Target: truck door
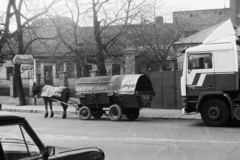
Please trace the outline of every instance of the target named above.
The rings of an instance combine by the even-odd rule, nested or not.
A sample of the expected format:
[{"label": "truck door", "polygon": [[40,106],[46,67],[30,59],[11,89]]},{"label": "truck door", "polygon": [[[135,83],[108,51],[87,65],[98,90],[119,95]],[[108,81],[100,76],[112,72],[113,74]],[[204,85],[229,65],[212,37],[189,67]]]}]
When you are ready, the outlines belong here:
[{"label": "truck door", "polygon": [[207,52],[205,53],[188,53],[188,60],[187,83],[187,91],[188,95],[193,95],[191,96],[197,95],[195,96],[199,95],[199,92],[204,91],[214,90],[215,88],[214,83],[215,79],[214,76],[213,57],[212,53]]}]

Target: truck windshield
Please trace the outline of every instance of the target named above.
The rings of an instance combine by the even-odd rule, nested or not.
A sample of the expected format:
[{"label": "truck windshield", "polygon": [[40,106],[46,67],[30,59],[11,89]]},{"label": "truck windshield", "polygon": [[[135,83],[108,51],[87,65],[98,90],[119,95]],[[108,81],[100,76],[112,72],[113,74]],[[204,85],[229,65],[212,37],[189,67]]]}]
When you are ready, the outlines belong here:
[{"label": "truck windshield", "polygon": [[192,53],[188,54],[188,66],[189,70],[198,69],[208,69],[212,68],[212,55],[211,53],[207,53],[191,54]]}]

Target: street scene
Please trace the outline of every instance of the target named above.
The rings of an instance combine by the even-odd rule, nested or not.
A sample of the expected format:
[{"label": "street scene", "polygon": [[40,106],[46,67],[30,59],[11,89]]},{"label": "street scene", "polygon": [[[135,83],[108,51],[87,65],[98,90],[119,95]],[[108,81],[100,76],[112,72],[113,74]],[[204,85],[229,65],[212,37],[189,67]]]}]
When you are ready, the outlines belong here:
[{"label": "street scene", "polygon": [[68,0],[41,0],[37,1],[25,0],[3,0],[0,10],[0,160],[36,159],[73,160],[79,159],[86,160],[186,160],[239,160],[240,148],[239,128],[240,123],[240,0],[167,0]]},{"label": "street scene", "polygon": [[194,159],[201,160],[238,160],[240,151],[239,127],[234,126],[230,126],[222,128],[214,128],[206,126],[201,120],[168,119],[140,119],[131,123],[124,117],[122,121],[116,122],[112,122],[106,117],[101,118],[100,120],[92,119],[88,121],[80,121],[76,115],[69,115],[67,119],[62,119],[61,114],[57,114],[54,118],[43,118],[43,114],[32,113],[14,112],[14,114],[18,114],[27,118],[28,121],[46,146],[50,145],[55,146],[57,151],[72,148],[77,148],[97,146],[105,152],[106,160],[114,159],[118,160],[122,159],[127,160],[131,159],[148,160],[148,159],[155,160],[177,160],[190,160]]}]

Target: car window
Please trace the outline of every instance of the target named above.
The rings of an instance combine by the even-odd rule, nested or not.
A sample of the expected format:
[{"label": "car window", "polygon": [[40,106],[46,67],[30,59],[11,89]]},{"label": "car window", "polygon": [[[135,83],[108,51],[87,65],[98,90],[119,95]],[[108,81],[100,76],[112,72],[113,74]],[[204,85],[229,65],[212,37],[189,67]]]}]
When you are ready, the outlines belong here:
[{"label": "car window", "polygon": [[188,57],[188,66],[190,70],[197,69],[208,69],[212,68],[212,54],[210,53],[203,53],[199,54],[189,54]]},{"label": "car window", "polygon": [[3,150],[4,153],[7,160],[24,159],[31,159],[31,157],[35,157],[40,156],[40,150],[26,131],[23,126],[19,125],[12,125],[8,126],[1,126],[0,129],[0,140]]}]

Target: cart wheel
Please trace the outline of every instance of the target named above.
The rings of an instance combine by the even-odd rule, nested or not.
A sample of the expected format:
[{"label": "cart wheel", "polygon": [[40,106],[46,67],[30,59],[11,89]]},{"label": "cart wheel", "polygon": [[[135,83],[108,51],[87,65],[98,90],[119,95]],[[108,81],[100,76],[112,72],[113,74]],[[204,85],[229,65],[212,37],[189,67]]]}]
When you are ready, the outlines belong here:
[{"label": "cart wheel", "polygon": [[110,119],[114,121],[119,121],[122,117],[122,109],[119,105],[115,104],[114,104],[110,106],[108,113]]},{"label": "cart wheel", "polygon": [[92,111],[92,116],[97,119],[101,118],[103,114],[104,110],[103,112],[103,109],[98,109],[100,110],[96,110]]},{"label": "cart wheel", "polygon": [[127,118],[132,121],[137,119],[139,116],[139,112],[140,114],[139,109],[128,109],[126,115]]},{"label": "cart wheel", "polygon": [[78,114],[79,118],[83,120],[86,120],[90,119],[91,115],[91,112],[89,108],[90,107],[84,106],[80,108]]}]

